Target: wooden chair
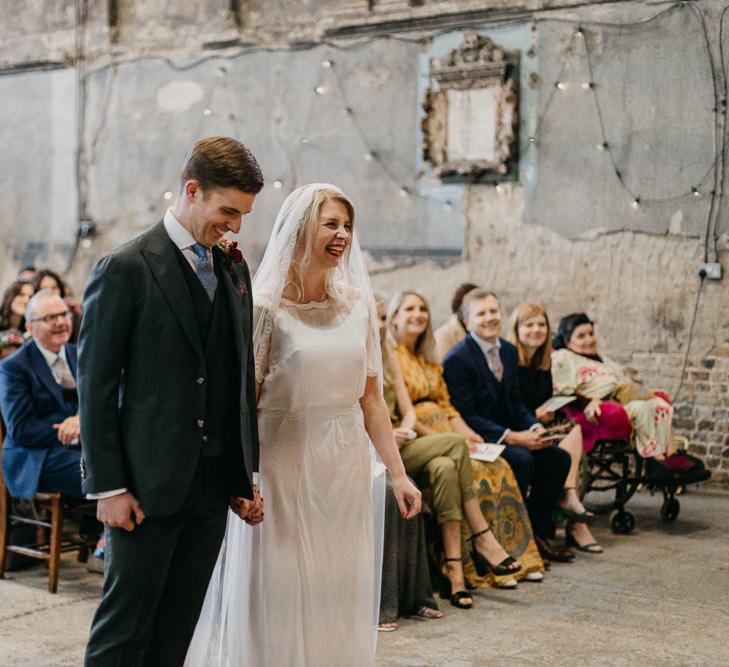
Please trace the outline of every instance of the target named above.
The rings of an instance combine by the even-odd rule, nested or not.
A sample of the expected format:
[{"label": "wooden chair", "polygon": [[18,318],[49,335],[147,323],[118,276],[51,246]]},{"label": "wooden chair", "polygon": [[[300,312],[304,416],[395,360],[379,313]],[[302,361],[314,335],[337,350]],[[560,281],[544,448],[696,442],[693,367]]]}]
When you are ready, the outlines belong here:
[{"label": "wooden chair", "polygon": [[[86,563],[89,553],[95,546],[96,539],[64,536],[64,520],[73,517],[78,518],[81,514],[95,512],[95,503],[70,498],[58,492],[37,493],[31,502],[36,509],[33,517],[23,516],[13,511],[13,500],[8,491],[3,477],[0,451],[0,579],[4,577],[8,553],[14,553],[46,561],[49,570],[48,591],[54,595],[57,591],[60,557],[62,553],[78,551],[78,562]],[[10,530],[14,526],[23,524],[36,526],[36,541],[27,545],[9,545]],[[41,510],[49,514],[49,519],[43,518]],[[0,425],[0,437],[3,430]]]}]

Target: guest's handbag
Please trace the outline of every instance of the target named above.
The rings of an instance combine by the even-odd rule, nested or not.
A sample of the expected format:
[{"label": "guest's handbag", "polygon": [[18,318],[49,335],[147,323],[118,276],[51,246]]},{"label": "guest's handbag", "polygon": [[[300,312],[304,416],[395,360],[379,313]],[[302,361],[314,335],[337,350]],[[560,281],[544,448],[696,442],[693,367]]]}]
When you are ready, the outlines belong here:
[{"label": "guest's handbag", "polygon": [[633,401],[649,400],[654,398],[654,394],[642,385],[630,380],[626,380],[618,383],[613,393],[617,401],[624,405]]}]

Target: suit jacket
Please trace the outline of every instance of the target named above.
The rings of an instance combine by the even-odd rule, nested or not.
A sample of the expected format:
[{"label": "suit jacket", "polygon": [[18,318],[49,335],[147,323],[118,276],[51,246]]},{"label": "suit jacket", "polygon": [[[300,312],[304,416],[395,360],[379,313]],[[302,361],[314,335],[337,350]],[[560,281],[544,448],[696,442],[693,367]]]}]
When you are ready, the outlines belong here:
[{"label": "suit jacket", "polygon": [[[50,450],[55,447],[63,447],[53,426],[76,413],[75,409],[64,400],[61,388],[54,378],[46,360],[35,342],[31,341],[0,363],[0,404],[7,431],[3,444],[2,459],[4,477],[11,496],[21,498],[31,498],[37,493],[39,481],[44,464]],[[67,360],[72,374],[76,377],[77,361],[76,345],[66,344],[65,348]]]},{"label": "suit jacket", "polygon": [[[84,492],[97,493],[125,487],[135,494],[147,515],[169,516],[183,503],[202,455],[206,403],[205,356],[195,315],[176,247],[161,222],[148,231],[100,260],[92,271],[84,297],[84,311],[79,344],[79,391],[83,454]],[[228,300],[240,370],[240,385],[238,395],[240,431],[234,434],[240,441],[239,469],[232,472],[242,482],[240,494],[252,498],[252,473],[258,470],[258,439],[252,342],[252,307],[250,274],[246,262],[234,263],[218,248],[214,248],[215,260],[223,263],[222,278],[218,285]]]},{"label": "suit jacket", "polygon": [[518,379],[518,355],[515,347],[501,338],[500,356],[504,371],[502,381],[498,382],[488,366],[484,353],[475,340],[470,335],[450,350],[443,363],[445,379],[454,405],[468,425],[488,442],[498,442],[506,429],[525,430],[538,423],[536,417],[526,407],[520,397]]}]

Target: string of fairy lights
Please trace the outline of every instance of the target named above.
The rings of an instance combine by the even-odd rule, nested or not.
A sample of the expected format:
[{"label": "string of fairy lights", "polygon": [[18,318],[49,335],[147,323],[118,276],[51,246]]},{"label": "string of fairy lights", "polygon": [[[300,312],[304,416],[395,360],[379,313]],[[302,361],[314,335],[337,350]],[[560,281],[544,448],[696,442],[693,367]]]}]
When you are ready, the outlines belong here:
[{"label": "string of fairy lights", "polygon": [[[520,164],[523,159],[534,159],[544,130],[544,123],[558,96],[576,86],[592,96],[600,134],[594,145],[595,151],[610,160],[614,175],[634,210],[653,204],[665,204],[691,197],[698,199],[706,196],[708,203],[705,242],[705,256],[708,261],[712,229],[716,257],[726,147],[727,85],[722,40],[726,8],[722,11],[720,23],[720,68],[717,74],[706,30],[706,20],[703,9],[691,2],[680,0],[646,18],[632,22],[612,22],[570,19],[541,14],[534,17],[531,23],[532,40],[526,56],[533,57],[537,54],[538,24],[548,22],[570,25],[569,46],[563,53],[558,76],[549,87],[544,104],[537,115],[533,131],[522,134],[522,145],[514,157]],[[618,162],[619,139],[611,135],[610,128],[606,127],[601,98],[605,94],[596,76],[592,43],[597,30],[619,30],[637,32],[678,11],[689,11],[701,27],[715,95],[714,122],[714,154],[701,179],[669,195],[651,196],[627,180]],[[310,126],[317,100],[332,99],[338,104],[342,114],[350,120],[353,133],[360,138],[363,160],[378,166],[388,182],[403,199],[421,200],[449,211],[454,209],[453,199],[434,196],[432,184],[428,183],[431,192],[422,191],[422,173],[403,178],[392,162],[384,157],[389,151],[379,149],[368,136],[362,121],[362,115],[350,100],[334,56],[336,52],[363,48],[376,41],[391,40],[421,46],[446,33],[459,32],[458,28],[448,28],[413,37],[405,35],[380,35],[342,43],[329,40],[310,45],[279,47],[243,47],[232,53],[211,53],[192,61],[177,63],[167,58],[161,59],[176,71],[190,71],[211,60],[233,61],[254,53],[295,52],[299,50],[326,47],[332,52],[319,62],[311,90],[314,99],[299,137],[291,146],[283,146],[288,162],[288,175],[278,175],[272,183],[273,189],[295,188],[297,160],[302,150],[317,147]],[[214,116],[226,118],[234,127],[238,119],[234,110],[240,108],[235,89],[229,82],[228,66],[221,63],[207,92],[207,100],[202,110],[198,134],[202,133],[207,119]],[[582,55],[587,77],[576,83],[567,76],[568,61],[576,55]],[[218,110],[212,100],[221,85],[229,99],[228,110]],[[95,229],[87,220],[79,231],[83,246],[90,245]],[[483,25],[487,30],[524,24],[524,18]],[[85,75],[138,60],[149,60],[150,55],[136,59],[103,65]],[[166,202],[174,198],[172,191],[165,191],[162,196]],[[496,192],[505,192],[504,183],[495,183]],[[79,210],[87,210],[83,202]]]}]

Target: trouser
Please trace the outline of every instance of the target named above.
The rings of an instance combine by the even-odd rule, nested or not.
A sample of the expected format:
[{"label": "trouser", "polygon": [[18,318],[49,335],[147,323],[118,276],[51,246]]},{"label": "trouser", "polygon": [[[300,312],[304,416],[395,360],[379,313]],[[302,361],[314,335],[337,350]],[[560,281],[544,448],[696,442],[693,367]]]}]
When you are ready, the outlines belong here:
[{"label": "trouser", "polygon": [[82,449],[78,446],[64,446],[60,444],[50,448],[43,464],[38,486],[39,491],[54,492],[59,492],[71,497],[78,498],[85,497],[82,491],[80,462]]},{"label": "trouser", "polygon": [[192,484],[180,509],[170,516],[148,517],[131,532],[115,528],[106,528],[105,579],[103,597],[93,621],[85,659],[85,667],[177,667],[182,665],[197,622],[225,532],[227,518],[228,488],[224,457],[201,458]]},{"label": "trouser", "polygon": [[439,523],[463,519],[462,507],[464,502],[476,496],[468,449],[464,438],[454,433],[446,433],[420,437],[406,443],[400,451],[403,462],[407,472],[415,481],[418,486],[432,488],[433,504]]},{"label": "trouser", "polygon": [[534,532],[538,537],[547,538],[553,536],[554,528],[552,516],[564,491],[564,484],[570,467],[571,461],[569,453],[556,446],[551,446],[533,451],[519,445],[507,445],[501,455],[509,464],[515,476],[522,495],[525,500]]}]

